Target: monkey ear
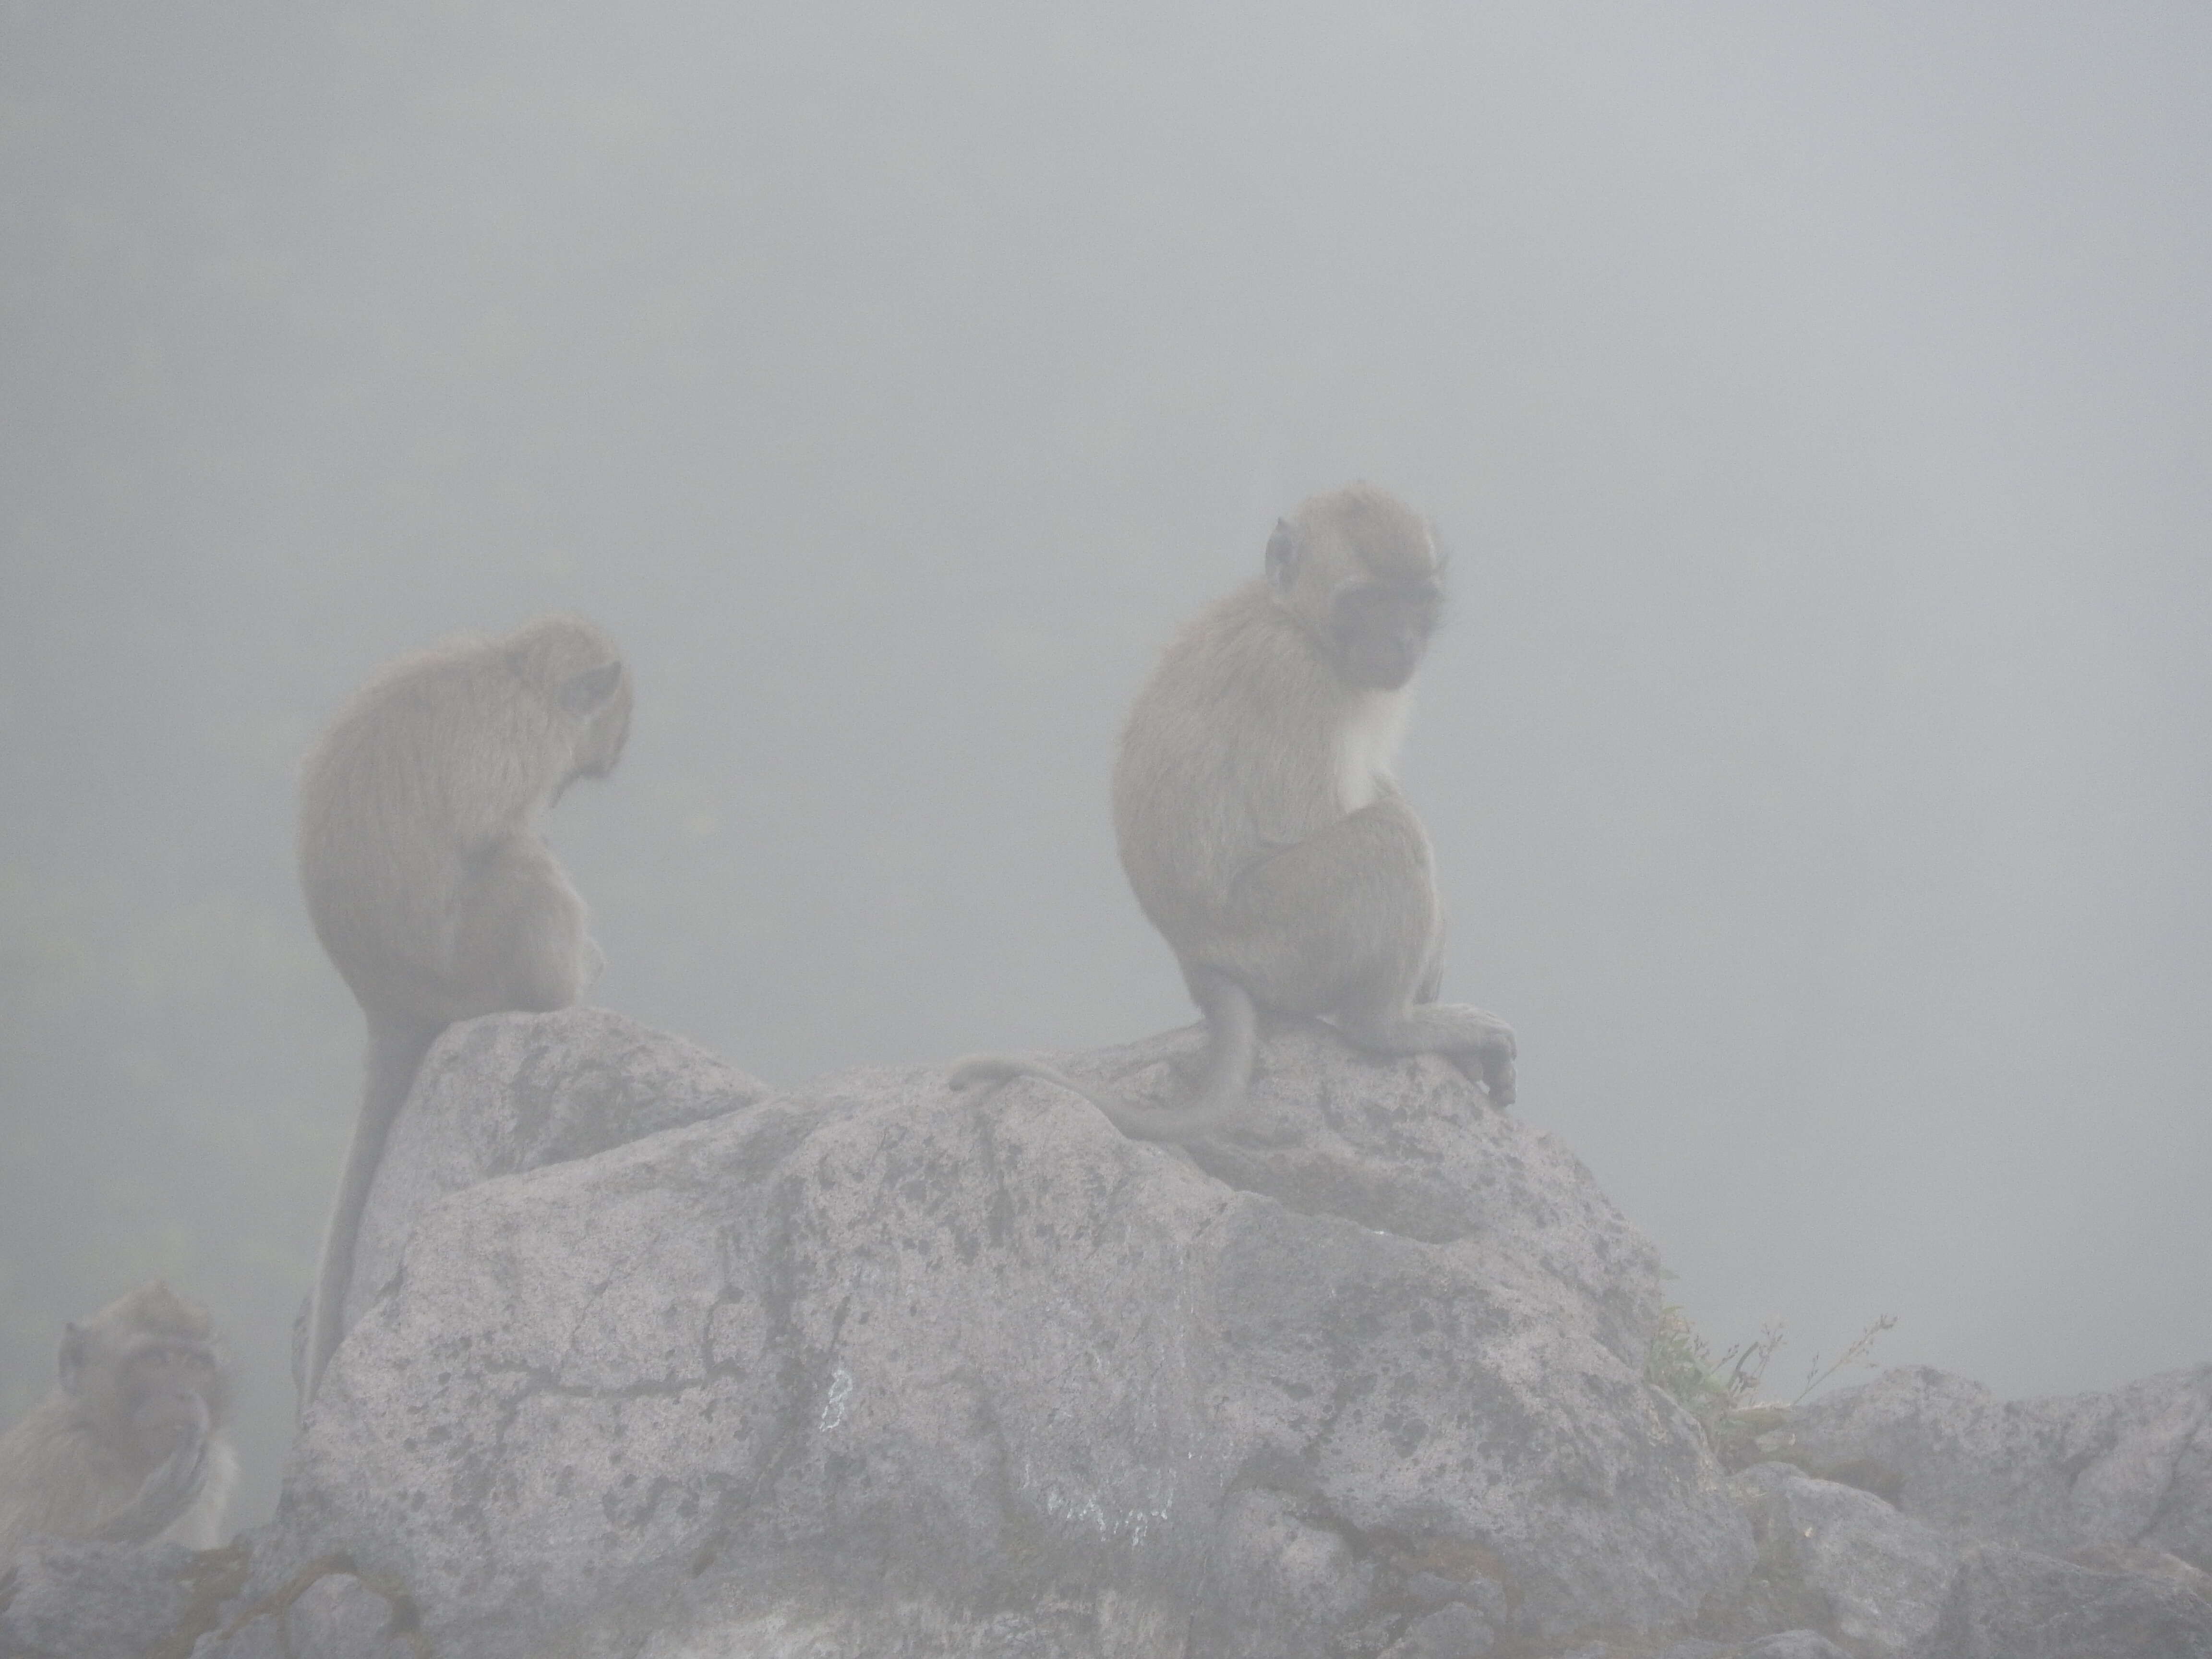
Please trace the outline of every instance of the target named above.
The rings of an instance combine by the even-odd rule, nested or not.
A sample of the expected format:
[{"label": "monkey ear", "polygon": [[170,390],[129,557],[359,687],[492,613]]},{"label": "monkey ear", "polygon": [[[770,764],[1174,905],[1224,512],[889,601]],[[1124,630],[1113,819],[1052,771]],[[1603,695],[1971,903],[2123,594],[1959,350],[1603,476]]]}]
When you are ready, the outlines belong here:
[{"label": "monkey ear", "polygon": [[1267,580],[1278,592],[1287,592],[1295,575],[1298,553],[1296,533],[1287,521],[1279,518],[1266,548],[1265,566]]},{"label": "monkey ear", "polygon": [[571,676],[561,684],[556,696],[561,707],[570,714],[580,715],[590,712],[610,697],[619,683],[623,667],[619,660]]},{"label": "monkey ear", "polygon": [[66,1325],[58,1358],[58,1379],[64,1392],[73,1395],[82,1391],[86,1335],[78,1325],[72,1322]]}]

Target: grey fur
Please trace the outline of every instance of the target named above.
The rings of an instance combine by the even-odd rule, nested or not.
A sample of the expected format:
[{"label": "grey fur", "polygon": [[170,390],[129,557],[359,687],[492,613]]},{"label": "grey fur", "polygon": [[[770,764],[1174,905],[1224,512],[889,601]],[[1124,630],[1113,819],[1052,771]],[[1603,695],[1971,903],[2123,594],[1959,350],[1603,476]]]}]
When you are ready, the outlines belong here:
[{"label": "grey fur", "polygon": [[537,817],[577,777],[605,775],[618,758],[629,729],[632,690],[614,642],[586,618],[558,614],[538,618],[504,637],[457,637],[387,667],[349,700],[302,764],[298,861],[315,931],[365,1012],[368,1037],[365,1091],[318,1267],[307,1330],[301,1409],[311,1401],[339,1340],[356,1235],[387,1135],[430,1042],[448,1023],[500,1011],[554,1011],[576,1002],[600,963],[583,902],[534,826]]}]

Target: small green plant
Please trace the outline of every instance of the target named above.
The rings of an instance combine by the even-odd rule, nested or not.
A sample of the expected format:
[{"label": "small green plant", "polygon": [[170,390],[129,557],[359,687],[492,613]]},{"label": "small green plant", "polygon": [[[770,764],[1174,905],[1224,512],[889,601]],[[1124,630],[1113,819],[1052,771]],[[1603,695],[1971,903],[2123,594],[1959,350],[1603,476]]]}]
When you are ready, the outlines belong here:
[{"label": "small green plant", "polygon": [[1644,1380],[1678,1402],[1698,1424],[1720,1461],[1731,1470],[1759,1459],[1758,1437],[1784,1425],[1790,1409],[1846,1366],[1871,1364],[1869,1355],[1876,1339],[1897,1324],[1895,1316],[1877,1317],[1824,1369],[1816,1353],[1803,1389],[1787,1403],[1759,1398],[1768,1368],[1784,1340],[1785,1326],[1779,1318],[1767,1320],[1755,1339],[1714,1356],[1710,1346],[1679,1304],[1665,1306],[1646,1354]]},{"label": "small green plant", "polygon": [[1814,1358],[1805,1386],[1790,1403],[1792,1407],[1801,1402],[1817,1388],[1847,1365],[1872,1365],[1874,1362],[1868,1357],[1875,1340],[1884,1333],[1894,1328],[1898,1322],[1894,1315],[1881,1315],[1874,1321],[1824,1370],[1820,1368],[1817,1352]]},{"label": "small green plant", "polygon": [[1753,1405],[1768,1365],[1784,1337],[1784,1327],[1778,1318],[1767,1321],[1754,1340],[1729,1349],[1716,1358],[1707,1342],[1679,1305],[1667,1304],[1646,1356],[1644,1380],[1669,1395],[1708,1429],[1723,1414]]}]

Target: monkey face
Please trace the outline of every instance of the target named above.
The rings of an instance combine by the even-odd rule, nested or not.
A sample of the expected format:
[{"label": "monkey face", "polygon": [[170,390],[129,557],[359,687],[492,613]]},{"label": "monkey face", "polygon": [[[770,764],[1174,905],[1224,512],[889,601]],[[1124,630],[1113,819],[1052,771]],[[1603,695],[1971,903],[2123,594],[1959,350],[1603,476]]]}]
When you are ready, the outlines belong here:
[{"label": "monkey face", "polygon": [[629,726],[631,705],[626,684],[612,704],[595,716],[584,744],[581,775],[604,779],[612,769],[624,749]]},{"label": "monkey face", "polygon": [[1395,690],[1403,687],[1415,672],[1441,616],[1443,593],[1433,577],[1358,582],[1338,590],[1331,603],[1325,631],[1340,678],[1349,686],[1364,690]]},{"label": "monkey face", "polygon": [[562,686],[561,698],[562,708],[582,722],[576,742],[576,757],[571,778],[604,778],[612,770],[626,743],[633,701],[628,674],[618,661],[574,677]]},{"label": "monkey face", "polygon": [[221,1389],[220,1370],[211,1349],[204,1343],[153,1340],[135,1349],[124,1362],[122,1395],[131,1433],[149,1456],[166,1456],[187,1434],[205,1433],[216,1419]]}]

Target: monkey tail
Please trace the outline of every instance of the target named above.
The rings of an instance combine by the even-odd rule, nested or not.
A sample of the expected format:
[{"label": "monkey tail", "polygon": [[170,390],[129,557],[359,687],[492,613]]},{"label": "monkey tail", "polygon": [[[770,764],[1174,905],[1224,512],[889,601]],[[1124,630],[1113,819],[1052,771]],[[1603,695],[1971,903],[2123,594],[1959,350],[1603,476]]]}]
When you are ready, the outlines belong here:
[{"label": "monkey tail", "polygon": [[360,1225],[392,1125],[409,1096],[419,1066],[442,1025],[369,1013],[364,1095],[323,1243],[310,1308],[300,1407],[302,1416],[314,1396],[326,1367],[343,1336],[343,1308],[351,1278]]},{"label": "monkey tail", "polygon": [[950,1072],[951,1085],[958,1091],[997,1087],[1018,1076],[1034,1077],[1083,1097],[1131,1139],[1182,1144],[1206,1137],[1243,1111],[1257,1048],[1257,1008],[1249,993],[1235,980],[1213,969],[1194,971],[1190,985],[1206,1018],[1207,1045],[1201,1085],[1189,1101],[1166,1109],[1136,1106],[1085,1086],[1053,1066],[1018,1054],[978,1054],[957,1061]]}]

